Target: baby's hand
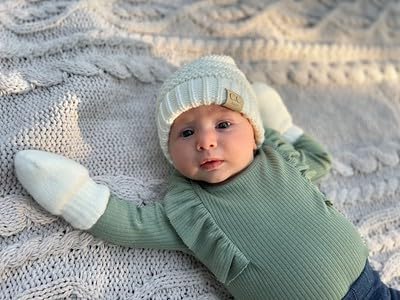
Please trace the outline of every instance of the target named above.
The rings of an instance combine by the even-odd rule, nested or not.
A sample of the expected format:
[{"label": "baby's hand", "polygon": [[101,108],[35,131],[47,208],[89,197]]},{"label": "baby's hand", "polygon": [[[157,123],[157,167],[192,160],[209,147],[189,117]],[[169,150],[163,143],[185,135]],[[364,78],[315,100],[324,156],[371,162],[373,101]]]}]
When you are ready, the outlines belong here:
[{"label": "baby's hand", "polygon": [[255,93],[258,101],[258,105],[260,113],[264,128],[271,128],[276,130],[282,134],[286,131],[293,126],[292,118],[280,96],[274,89],[264,83],[258,82],[254,82],[252,86]]},{"label": "baby's hand", "polygon": [[17,153],[14,159],[16,175],[22,185],[38,203],[51,213],[55,215],[61,215],[73,226],[79,229],[90,229],[103,213],[107,205],[110,192],[106,186],[97,184],[89,177],[88,170],[83,166],[78,163],[63,156],[44,151],[34,150],[25,150]]}]

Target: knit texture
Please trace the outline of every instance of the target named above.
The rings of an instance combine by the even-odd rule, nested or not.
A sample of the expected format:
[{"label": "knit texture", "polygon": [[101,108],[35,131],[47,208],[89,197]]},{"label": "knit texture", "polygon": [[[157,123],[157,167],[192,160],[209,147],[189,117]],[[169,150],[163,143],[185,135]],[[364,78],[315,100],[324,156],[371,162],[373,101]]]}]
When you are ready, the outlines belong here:
[{"label": "knit texture", "polygon": [[165,181],[172,169],[159,148],[155,122],[156,96],[163,81],[180,66],[196,58],[210,53],[231,55],[249,80],[264,81],[278,90],[297,124],[327,147],[334,157],[333,170],[320,186],[338,209],[355,224],[368,244],[371,263],[389,285],[400,288],[400,131],[400,54],[399,3],[395,1],[327,1],[307,0],[194,2],[177,0],[160,2],[76,0],[54,1],[7,0],[0,3],[0,288],[0,299],[63,299],[67,298],[104,299],[180,299],[229,299],[229,295],[204,266],[190,256],[179,252],[128,248],[110,245],[94,238],[89,233],[73,230],[66,222],[45,212],[23,191],[14,174],[13,159],[16,152],[23,149],[40,149],[62,154],[85,165],[95,180],[108,185],[116,195],[142,205],[160,200],[166,193]]},{"label": "knit texture", "polygon": [[171,161],[168,149],[168,142],[170,129],[174,121],[179,115],[188,110],[203,105],[208,105],[212,104],[223,105],[229,105],[232,101],[230,97],[232,91],[234,94],[234,98],[239,100],[235,102],[237,105],[229,107],[243,114],[253,126],[255,140],[258,147],[264,142],[264,130],[257,105],[257,99],[252,87],[244,75],[237,67],[233,59],[228,56],[209,55],[196,60],[184,66],[169,77],[164,83],[160,89],[157,106],[157,128],[161,149],[168,160]]}]

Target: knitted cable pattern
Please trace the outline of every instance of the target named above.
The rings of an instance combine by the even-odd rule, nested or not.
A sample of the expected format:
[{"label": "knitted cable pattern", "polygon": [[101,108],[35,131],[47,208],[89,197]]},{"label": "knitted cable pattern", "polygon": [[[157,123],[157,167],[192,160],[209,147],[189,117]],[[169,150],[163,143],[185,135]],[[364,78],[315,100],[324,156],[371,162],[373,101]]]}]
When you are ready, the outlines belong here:
[{"label": "knitted cable pattern", "polygon": [[395,1],[321,1],[315,0],[246,2],[234,0],[189,1],[65,0],[8,0],[0,2],[0,277],[0,299],[230,299],[230,295],[198,261],[184,253],[145,249],[130,249],[107,244],[83,232],[73,230],[66,222],[45,212],[29,197],[16,180],[13,168],[13,157],[21,149],[41,149],[65,155],[85,165],[94,179],[107,185],[119,196],[142,205],[161,200],[165,192],[166,179],[171,170],[158,145],[154,116],[157,93],[163,81],[179,66],[205,54],[224,54],[232,56],[249,79],[268,82],[280,92],[296,123],[318,139],[334,154],[334,165],[330,176],[321,182],[321,189],[359,229],[370,249],[370,261],[389,285],[400,289],[400,164],[400,117],[400,48],[399,3]]}]

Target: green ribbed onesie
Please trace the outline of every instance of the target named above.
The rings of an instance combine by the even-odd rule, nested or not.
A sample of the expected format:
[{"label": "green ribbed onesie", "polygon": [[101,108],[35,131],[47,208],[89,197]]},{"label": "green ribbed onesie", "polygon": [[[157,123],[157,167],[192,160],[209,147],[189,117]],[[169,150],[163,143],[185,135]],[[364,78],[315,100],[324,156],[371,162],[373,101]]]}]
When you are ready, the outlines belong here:
[{"label": "green ribbed onesie", "polygon": [[266,143],[257,152],[251,165],[227,182],[215,185],[197,182],[184,178],[175,172],[171,178],[168,190],[164,200],[151,205],[137,207],[133,203],[110,197],[106,212],[89,231],[96,236],[116,244],[134,247],[145,247],[185,251],[195,256],[223,283],[236,299],[256,300],[277,299],[325,299],[341,299],[363,270],[368,254],[367,249],[354,226],[339,213],[313,183],[328,172],[330,165],[329,155],[314,141],[306,135],[301,136],[293,145],[285,142],[277,132],[266,129]]}]

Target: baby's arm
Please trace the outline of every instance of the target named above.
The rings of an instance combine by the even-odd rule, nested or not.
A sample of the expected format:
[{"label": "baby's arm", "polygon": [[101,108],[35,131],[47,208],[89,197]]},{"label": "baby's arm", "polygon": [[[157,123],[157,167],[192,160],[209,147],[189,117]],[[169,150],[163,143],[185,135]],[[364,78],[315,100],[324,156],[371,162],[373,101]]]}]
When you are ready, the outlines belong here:
[{"label": "baby's arm", "polygon": [[74,161],[62,156],[47,152],[34,150],[26,150],[17,153],[15,160],[15,168],[17,177],[24,187],[40,205],[54,215],[60,215],[74,227],[78,229],[87,230],[97,236],[113,243],[133,247],[146,247],[163,249],[186,250],[184,244],[176,233],[165,215],[162,203],[138,207],[134,203],[120,200],[110,194],[108,187],[95,183],[89,176],[86,168]]},{"label": "baby's arm", "polygon": [[285,134],[282,135],[277,131],[267,127],[265,134],[264,146],[271,146],[279,150],[288,159],[292,160],[295,164],[301,168],[304,167],[308,167],[304,171],[304,175],[314,182],[318,181],[321,178],[329,173],[332,163],[330,154],[319,144],[316,141],[306,134],[302,133],[296,140],[292,141],[284,136]]},{"label": "baby's arm", "polygon": [[302,167],[306,166],[305,174],[311,181],[316,181],[328,173],[331,167],[331,157],[325,149],[308,135],[304,134],[303,130],[297,126],[293,125],[292,118],[280,96],[275,90],[263,83],[256,82],[252,86],[258,101],[258,106],[265,130],[265,140],[264,145],[271,145],[279,149],[293,160],[295,160],[297,165]]},{"label": "baby's arm", "polygon": [[112,195],[109,199],[107,207],[104,213],[92,227],[88,231],[92,234],[112,243],[125,246],[136,247],[186,251],[188,250],[173,228],[165,213],[163,204],[159,202],[140,207],[131,202],[119,199]]}]

